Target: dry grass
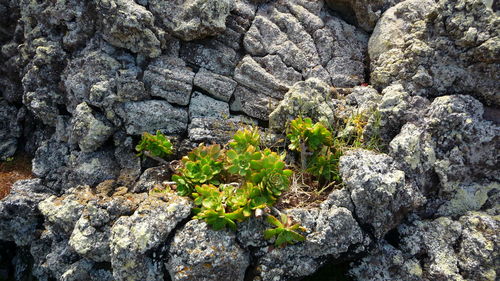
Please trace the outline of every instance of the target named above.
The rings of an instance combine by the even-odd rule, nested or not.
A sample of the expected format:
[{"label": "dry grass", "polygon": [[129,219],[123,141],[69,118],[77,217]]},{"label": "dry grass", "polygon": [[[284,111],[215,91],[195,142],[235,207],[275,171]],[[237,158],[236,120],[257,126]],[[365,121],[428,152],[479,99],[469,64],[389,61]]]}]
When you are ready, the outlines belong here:
[{"label": "dry grass", "polygon": [[335,182],[327,186],[320,186],[318,182],[314,178],[314,177],[306,173],[294,172],[291,178],[291,184],[288,190],[280,196],[276,205],[277,209],[296,208],[309,208],[318,207],[328,196],[331,191],[336,187]]},{"label": "dry grass", "polygon": [[31,158],[25,155],[16,155],[13,160],[4,162],[0,162],[0,199],[2,199],[8,195],[13,184],[15,181],[19,180],[32,178],[31,165]]}]

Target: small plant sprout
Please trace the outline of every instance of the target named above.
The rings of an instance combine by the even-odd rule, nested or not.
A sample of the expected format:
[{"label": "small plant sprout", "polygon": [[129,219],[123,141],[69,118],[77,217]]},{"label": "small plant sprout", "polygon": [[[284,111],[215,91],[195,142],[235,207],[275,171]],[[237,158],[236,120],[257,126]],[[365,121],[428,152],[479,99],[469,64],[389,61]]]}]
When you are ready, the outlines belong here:
[{"label": "small plant sprout", "polygon": [[173,153],[173,146],[169,139],[158,130],[155,135],[148,133],[143,133],[141,140],[135,149],[139,152],[139,155],[145,154],[153,158],[157,157],[162,159],[166,158]]},{"label": "small plant sprout", "polygon": [[275,217],[269,214],[266,219],[268,223],[275,227],[271,228],[264,231],[264,239],[275,239],[274,244],[278,247],[282,247],[289,244],[296,244],[294,243],[305,241],[305,237],[296,231],[306,232],[306,229],[298,224],[293,224],[290,218],[286,214],[280,213],[280,221]]}]

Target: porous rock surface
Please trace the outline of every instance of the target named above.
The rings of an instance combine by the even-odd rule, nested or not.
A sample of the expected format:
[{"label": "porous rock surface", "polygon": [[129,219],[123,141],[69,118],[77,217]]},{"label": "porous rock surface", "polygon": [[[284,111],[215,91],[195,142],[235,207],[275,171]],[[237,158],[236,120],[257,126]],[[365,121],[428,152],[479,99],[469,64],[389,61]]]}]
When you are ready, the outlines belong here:
[{"label": "porous rock surface", "polygon": [[[16,182],[7,198],[0,200],[0,240],[16,244],[19,253],[13,261],[18,271],[41,280],[190,280],[294,280],[311,274],[329,262],[349,264],[349,273],[357,280],[498,280],[499,173],[500,129],[498,85],[499,76],[498,2],[483,0],[370,0],[175,0],[16,1],[0,0],[0,160],[7,159],[22,150],[32,154],[35,179]],[[170,180],[170,168],[136,157],[134,148],[141,133],[161,131],[173,139],[180,155],[201,142],[225,143],[234,131],[246,124],[272,127],[265,135],[281,134],[288,121],[300,115],[327,122],[333,128],[355,114],[371,115],[363,137],[379,136],[383,147],[379,153],[360,149],[346,152],[339,162],[344,186],[332,191],[318,207],[281,210],[307,229],[304,242],[278,249],[261,235],[269,226],[261,216],[239,224],[237,231],[214,231],[203,222],[191,219],[191,201],[171,193],[154,193],[155,187]]]}]

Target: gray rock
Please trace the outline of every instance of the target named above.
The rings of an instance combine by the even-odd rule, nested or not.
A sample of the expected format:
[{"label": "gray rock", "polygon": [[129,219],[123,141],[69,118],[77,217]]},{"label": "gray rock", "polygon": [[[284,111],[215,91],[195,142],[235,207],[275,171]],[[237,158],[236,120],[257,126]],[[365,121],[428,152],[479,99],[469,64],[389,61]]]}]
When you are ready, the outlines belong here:
[{"label": "gray rock", "polygon": [[101,30],[104,39],[114,46],[128,49],[135,53],[140,53],[150,57],[157,57],[161,54],[159,35],[162,33],[155,27],[153,14],[144,7],[136,3],[132,0],[106,0],[102,1],[97,1],[96,5],[101,23]]},{"label": "gray rock", "polygon": [[201,88],[213,97],[213,98],[227,102],[229,101],[234,92],[236,88],[237,84],[234,80],[225,76],[214,73],[203,68],[201,68],[196,74],[194,81],[194,85]]},{"label": "gray rock", "polygon": [[83,184],[94,186],[103,181],[117,178],[120,170],[120,168],[113,155],[113,151],[107,150],[98,151],[89,153],[77,152],[73,152],[69,159],[68,166],[69,174],[67,179],[67,185],[72,186]]},{"label": "gray rock", "polygon": [[[339,19],[324,13],[324,1],[309,2],[295,1],[277,2],[260,6],[251,27],[246,34],[243,42],[246,51],[253,57],[260,57],[268,55],[278,55],[283,63],[308,77],[325,78],[324,82],[338,86],[354,86],[364,81],[363,72],[364,66],[363,61],[366,43],[368,39],[364,33],[358,31],[353,27]],[[319,77],[314,73],[327,73]]]},{"label": "gray rock", "polygon": [[225,119],[211,117],[193,118],[188,128],[188,135],[190,140],[194,142],[217,143],[224,145],[230,140],[236,131],[249,125],[256,125],[255,121],[248,118],[238,118],[238,116],[233,116]]},{"label": "gray rock", "polygon": [[111,246],[111,261],[115,280],[158,280],[163,279],[163,273],[158,264],[155,264],[148,251],[155,249],[165,242],[171,231],[184,219],[188,217],[191,212],[191,202],[184,198],[177,196],[172,193],[166,193],[157,195],[151,196],[144,200],[134,214],[128,217],[124,216],[118,219],[111,229],[110,248]]},{"label": "gray rock", "polygon": [[182,43],[180,50],[180,58],[186,62],[200,68],[204,68],[217,74],[226,76],[230,76],[233,74],[234,70],[240,59],[240,55],[235,50],[220,42],[212,40],[205,40],[201,41]]},{"label": "gray rock", "polygon": [[154,96],[163,98],[169,102],[181,105],[188,105],[190,101],[190,97],[193,85],[193,80],[195,75],[190,68],[186,67],[185,62],[178,58],[162,56],[151,63],[148,68],[144,73],[144,82],[148,91]]},{"label": "gray rock", "polygon": [[61,174],[64,166],[66,165],[69,160],[69,146],[65,143],[54,141],[49,140],[42,143],[40,147],[36,151],[34,159],[32,161],[32,170],[33,174],[39,177],[46,177],[53,178],[49,176],[51,173],[56,174]]},{"label": "gray rock", "polygon": [[249,265],[249,254],[245,251],[237,244],[235,234],[229,230],[217,231],[210,229],[206,223],[198,220],[191,220],[175,234],[168,253],[169,257],[166,267],[172,280],[244,280],[246,270]]},{"label": "gray rock", "polygon": [[340,13],[342,17],[347,19],[350,23],[359,26],[369,33],[373,30],[377,22],[381,16],[387,9],[400,2],[405,0],[342,0],[325,0],[326,3],[331,9]]},{"label": "gray rock", "polygon": [[257,254],[259,257],[257,261],[257,274],[263,280],[286,280],[303,277],[314,273],[321,265],[325,263],[328,257],[338,258],[347,252],[354,253],[365,251],[370,242],[369,238],[360,228],[350,211],[342,207],[333,206],[330,208],[319,211],[312,209],[299,209],[295,210],[290,213],[295,220],[303,225],[308,227],[306,238],[304,242],[282,248],[275,248],[271,250],[269,247],[261,248]]},{"label": "gray rock", "polygon": [[418,260],[412,257],[408,259],[403,252],[383,240],[378,244],[377,244],[375,249],[370,252],[370,254],[358,261],[352,264],[349,274],[355,278],[355,280],[365,280],[380,281],[399,280],[418,281],[423,280],[423,270]]},{"label": "gray rock", "polygon": [[165,166],[159,166],[157,167],[149,168],[144,171],[138,180],[134,185],[130,191],[136,193],[143,192],[147,192],[151,190],[156,186],[161,185],[163,181],[168,181],[171,175],[171,171]]},{"label": "gray rock", "polygon": [[291,86],[302,79],[302,75],[292,68],[285,65],[277,55],[269,55],[265,57],[253,59],[252,57],[247,55],[240,62],[235,69],[234,78],[239,84],[270,97],[278,99],[282,99],[284,95]]},{"label": "gray rock", "polygon": [[500,127],[492,122],[483,119],[483,105],[470,96],[443,96],[435,99],[419,123],[414,124],[410,123],[406,124],[390,144],[390,154],[401,163],[403,169],[418,185],[421,190],[427,193],[438,193],[438,197],[449,202],[439,209],[442,214],[464,214],[468,207],[475,211],[485,201],[485,197],[488,191],[493,188],[489,185],[499,181],[497,170],[498,160],[491,152],[498,150],[498,139]]},{"label": "gray rock", "polygon": [[384,146],[388,146],[390,142],[400,131],[403,125],[409,122],[416,122],[422,117],[422,113],[426,110],[430,103],[426,98],[415,96],[411,96],[406,92],[401,84],[393,84],[382,91],[382,98],[376,109],[378,111],[378,115],[370,118],[364,133],[364,135],[368,138],[373,135],[379,135]]},{"label": "gray rock", "polygon": [[232,111],[242,112],[251,117],[262,120],[269,120],[269,114],[271,114],[272,110],[277,107],[279,101],[278,100],[260,93],[254,91],[242,86],[237,86],[234,95],[234,99],[229,106]]},{"label": "gray rock", "polygon": [[[418,1],[410,0],[398,4],[387,11],[377,25],[369,43],[369,51],[371,63],[371,83],[378,88],[383,88],[394,82],[399,82],[413,94],[425,96],[439,96],[452,93],[463,94],[470,94],[489,104],[500,104],[499,86],[497,82],[499,78],[498,47],[498,15],[481,0],[453,1]],[[406,58],[415,58],[410,60]]]},{"label": "gray rock", "polygon": [[139,135],[145,132],[153,133],[157,130],[161,130],[163,133],[172,134],[185,132],[187,128],[188,118],[188,112],[184,109],[174,107],[166,101],[152,100],[147,101],[131,102],[123,103],[121,107],[117,112],[118,114],[123,120],[127,133],[133,135]]},{"label": "gray rock", "polygon": [[21,129],[19,125],[17,120],[18,110],[13,106],[8,105],[6,101],[0,99],[0,161],[4,161],[8,158],[13,156],[16,151],[17,147],[17,139],[21,134]]},{"label": "gray rock", "polygon": [[12,187],[9,195],[0,201],[0,240],[15,242],[19,246],[25,246],[30,244],[35,237],[36,231],[43,219],[37,207],[39,203],[51,195],[52,191],[43,185],[40,179],[34,179],[30,180],[25,180],[17,181]]},{"label": "gray rock", "polygon": [[85,103],[81,103],[76,107],[72,121],[72,125],[71,138],[73,142],[77,142],[80,148],[84,152],[91,152],[96,150],[105,143],[108,138],[114,133],[114,129],[110,123],[103,117],[98,115]]},{"label": "gray rock", "polygon": [[192,96],[191,102],[189,106],[189,116],[191,121],[195,118],[206,117],[210,117],[222,119],[228,119],[230,114],[229,109],[228,103],[214,99],[199,92],[194,92]]},{"label": "gray rock", "polygon": [[346,154],[340,158],[340,170],[343,181],[350,193],[350,196],[354,205],[354,211],[358,219],[360,224],[369,226],[376,239],[380,239],[391,229],[398,225],[405,216],[407,212],[415,209],[424,203],[424,198],[418,189],[413,185],[405,180],[405,173],[397,168],[396,164],[390,156],[383,154],[379,154],[365,150],[354,150]]},{"label": "gray rock", "polygon": [[148,0],[149,8],[162,23],[164,27],[178,37],[185,41],[193,40],[215,35],[224,31],[226,18],[231,10],[234,0],[210,0],[206,1],[200,0],[189,1],[185,0],[177,0],[173,3],[169,3],[157,0]]},{"label": "gray rock", "polygon": [[288,122],[300,116],[312,118],[314,122],[320,121],[329,124],[334,124],[335,116],[335,109],[339,102],[335,100],[336,96],[331,87],[320,80],[315,78],[311,78],[303,82],[296,83],[286,94],[284,98],[272,113],[270,114],[269,119],[270,128],[280,130],[285,127]]}]

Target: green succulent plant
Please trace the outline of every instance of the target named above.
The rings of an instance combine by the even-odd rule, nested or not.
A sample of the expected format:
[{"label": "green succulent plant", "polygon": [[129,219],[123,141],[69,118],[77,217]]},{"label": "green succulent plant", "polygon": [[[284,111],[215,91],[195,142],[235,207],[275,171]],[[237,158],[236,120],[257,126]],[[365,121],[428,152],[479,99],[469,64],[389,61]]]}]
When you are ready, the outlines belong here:
[{"label": "green succulent plant", "polygon": [[229,146],[233,149],[238,153],[247,151],[247,150],[249,146],[253,146],[256,150],[260,150],[260,136],[258,132],[258,129],[256,128],[249,129],[245,128],[245,129],[237,131],[234,135],[232,140],[229,142]]},{"label": "green succulent plant", "polygon": [[157,157],[164,158],[173,153],[173,146],[169,139],[158,130],[155,135],[146,132],[142,134],[141,140],[135,149],[139,152],[139,155],[141,155],[145,152],[149,152],[153,156]]},{"label": "green succulent plant", "polygon": [[342,153],[334,147],[324,147],[312,156],[308,167],[307,171],[324,182],[329,182],[333,181],[340,182],[341,178],[339,170],[339,159]]},{"label": "green succulent plant", "polygon": [[172,180],[177,183],[177,189],[180,195],[183,196],[189,195],[194,189],[198,185],[207,183],[216,185],[220,184],[220,174],[223,168],[223,157],[220,145],[215,145],[205,146],[204,144],[200,144],[197,148],[194,149],[181,159],[182,167],[178,170],[178,174],[172,176]]},{"label": "green succulent plant", "polygon": [[254,172],[249,176],[249,181],[255,184],[262,184],[269,193],[274,196],[278,196],[289,187],[289,178],[294,172],[285,168],[285,163],[283,160],[286,155],[279,155],[269,149],[263,150],[261,159],[251,161],[251,168]]},{"label": "green succulent plant", "polygon": [[294,243],[305,241],[305,237],[296,231],[306,232],[306,229],[298,224],[292,224],[291,220],[287,215],[282,213],[279,220],[275,217],[269,214],[266,219],[268,223],[275,227],[264,231],[264,239],[270,239],[275,238],[275,246],[282,247],[288,244],[296,244]]},{"label": "green succulent plant", "polygon": [[244,177],[251,173],[251,165],[252,161],[256,161],[262,159],[262,153],[256,149],[253,145],[249,145],[244,151],[238,151],[234,149],[229,150],[226,152],[227,162],[226,168],[229,173],[234,174],[238,174]]},{"label": "green succulent plant", "polygon": [[332,133],[320,122],[313,124],[311,118],[302,119],[302,117],[298,117],[290,122],[288,131],[287,136],[290,141],[289,149],[299,151],[303,150],[304,146],[311,151],[315,151],[319,149],[324,146],[328,146],[332,145],[333,141]]}]

